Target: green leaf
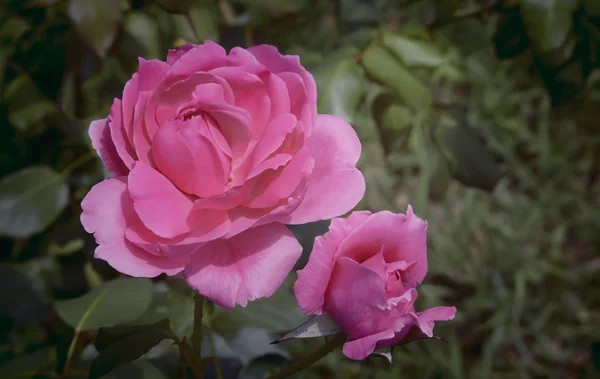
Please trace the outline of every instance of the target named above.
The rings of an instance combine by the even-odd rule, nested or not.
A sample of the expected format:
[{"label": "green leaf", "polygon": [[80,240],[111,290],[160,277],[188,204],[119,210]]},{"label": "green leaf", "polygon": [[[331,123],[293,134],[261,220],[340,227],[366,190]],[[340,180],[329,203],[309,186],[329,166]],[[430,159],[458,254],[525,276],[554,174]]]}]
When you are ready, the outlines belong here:
[{"label": "green leaf", "polygon": [[106,375],[101,378],[104,379],[166,379],[166,376],[157,368],[153,364],[146,360],[138,360],[118,367]]},{"label": "green leaf", "polygon": [[144,56],[147,58],[158,58],[165,54],[161,50],[159,28],[155,20],[147,14],[140,12],[131,12],[127,17],[125,24],[125,31],[144,47],[145,52]]},{"label": "green leaf", "polygon": [[600,2],[597,0],[583,0],[583,6],[587,14],[593,17],[600,17]]},{"label": "green leaf", "polygon": [[396,104],[392,104],[388,107],[387,107],[383,113],[381,121],[381,127],[388,130],[393,131],[404,131],[408,129],[412,124],[412,120],[414,116],[408,108],[401,105]]},{"label": "green leaf", "polygon": [[166,338],[170,338],[173,336],[173,332],[171,331],[169,319],[165,318],[155,323],[143,325],[131,325],[127,326],[105,327],[99,328],[94,344],[99,352],[109,349],[114,344],[129,337],[141,334],[152,334]]},{"label": "green leaf", "polygon": [[39,350],[31,354],[20,356],[8,362],[4,363],[0,366],[0,377],[5,378],[33,378],[39,375],[46,377],[52,377],[54,373],[54,367],[56,363],[57,357],[55,348],[52,347]]},{"label": "green leaf", "polygon": [[453,177],[463,184],[491,192],[500,179],[501,175],[497,164],[492,154],[487,150],[479,139],[477,135],[469,126],[448,122],[442,122],[434,132],[436,141],[448,163]]},{"label": "green leaf", "polygon": [[287,359],[291,358],[290,354],[280,346],[271,344],[272,336],[267,330],[255,328],[242,328],[232,340],[230,344],[232,350],[240,361],[244,364],[246,364],[259,357],[269,355],[277,355]]},{"label": "green leaf", "polygon": [[218,41],[219,39],[219,32],[217,23],[219,16],[217,9],[212,6],[204,5],[197,3],[189,9],[189,21],[196,37],[196,43],[202,43],[207,40]]},{"label": "green leaf", "polygon": [[312,71],[318,84],[319,95],[318,98],[318,105],[320,113],[333,114],[345,119],[349,123],[353,122],[355,113],[359,103],[365,92],[365,87],[366,83],[362,69],[353,60],[344,60],[337,62],[333,68],[331,64],[326,67]]},{"label": "green leaf", "polygon": [[174,13],[183,14],[187,13],[189,9],[197,0],[154,0],[155,3],[166,11],[170,13]]},{"label": "green leaf", "polygon": [[47,166],[31,166],[5,177],[0,180],[0,235],[16,238],[25,238],[42,231],[52,224],[67,205],[69,197],[69,189],[62,176]]},{"label": "green leaf", "polygon": [[520,13],[528,35],[532,45],[537,53],[545,53],[559,48],[564,45],[568,37],[571,32],[574,12],[578,7],[578,0],[522,0],[520,3]]},{"label": "green leaf", "polygon": [[362,58],[362,64],[369,75],[381,83],[388,85],[395,89],[402,100],[410,106],[418,110],[426,108],[432,103],[432,91],[426,86],[409,71],[397,60],[381,46],[374,46],[366,50]]},{"label": "green leaf", "polygon": [[290,275],[274,295],[267,299],[258,299],[248,304],[247,307],[236,307],[233,311],[217,309],[212,326],[219,333],[225,335],[232,335],[243,327],[260,328],[277,333],[281,333],[286,331],[292,329],[304,321],[306,316],[298,306],[294,295],[292,291],[295,275]]},{"label": "green leaf", "polygon": [[296,328],[288,332],[278,339],[271,343],[278,343],[286,340],[293,339],[312,338],[333,335],[341,332],[340,328],[335,321],[325,314],[314,316]]},{"label": "green leaf", "polygon": [[16,110],[12,110],[9,115],[9,121],[16,129],[23,133],[30,131],[35,131],[37,126],[47,117],[55,113],[57,109],[55,103],[48,100],[42,100],[44,101],[33,102]]},{"label": "green leaf", "polygon": [[94,269],[92,263],[88,261],[84,266],[84,275],[87,283],[90,288],[94,288],[99,286],[100,285],[104,282],[102,278],[98,272]]},{"label": "green leaf", "polygon": [[122,0],[69,0],[68,9],[68,14],[82,40],[88,44],[100,57],[105,57],[107,52],[112,45],[116,37],[119,27],[123,20]]},{"label": "green leaf", "polygon": [[418,67],[435,68],[445,63],[447,59],[437,46],[430,42],[413,40],[399,35],[386,33],[383,38],[383,44],[409,67]]},{"label": "green leaf", "polygon": [[24,19],[15,15],[13,15],[6,20],[2,22],[2,25],[0,27],[0,40],[16,41],[25,33],[31,28],[28,22]]},{"label": "green leaf", "polygon": [[76,238],[69,241],[63,245],[59,245],[56,243],[52,243],[47,250],[47,254],[53,257],[57,257],[68,256],[73,254],[79,251],[83,248],[84,244],[84,240],[81,238]]},{"label": "green leaf", "polygon": [[119,366],[137,359],[159,343],[166,339],[173,339],[173,334],[170,328],[168,319],[164,319],[154,324],[141,326],[133,326],[109,328],[101,328],[98,333],[95,343],[99,353],[90,366],[90,378],[97,378],[111,371]]},{"label": "green leaf", "polygon": [[104,283],[95,288],[85,295],[75,299],[55,302],[55,308],[62,320],[78,331],[89,330],[132,322],[141,317],[151,303],[152,295],[152,283],[149,279],[135,278],[123,278]]},{"label": "green leaf", "polygon": [[[238,376],[238,379],[260,379],[268,377],[271,375],[276,373],[289,365],[289,361],[283,357],[275,355],[269,355],[256,358],[243,367]],[[296,378],[298,375],[294,375]]]}]

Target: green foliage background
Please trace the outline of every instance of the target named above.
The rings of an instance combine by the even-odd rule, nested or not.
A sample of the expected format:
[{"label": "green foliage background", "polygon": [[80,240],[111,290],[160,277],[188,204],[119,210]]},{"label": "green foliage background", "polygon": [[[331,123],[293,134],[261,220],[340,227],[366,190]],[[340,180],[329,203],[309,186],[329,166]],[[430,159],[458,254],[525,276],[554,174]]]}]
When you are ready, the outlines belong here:
[{"label": "green foliage background", "polygon": [[[86,377],[97,352],[111,349],[103,341],[116,340],[116,356],[143,357],[109,372],[105,377],[154,378],[181,376],[176,351],[168,339],[190,336],[193,305],[187,287],[175,278],[113,280],[119,275],[103,262],[93,260],[94,240],[79,226],[80,201],[91,186],[107,175],[92,150],[86,133],[90,120],[103,117],[137,66],[137,56],[164,59],[168,48],[213,39],[228,47],[270,43],[287,53],[299,55],[318,82],[320,112],[341,115],[353,125],[364,144],[360,165],[367,179],[367,194],[359,209],[404,211],[410,202],[418,215],[428,219],[430,275],[420,290],[419,307],[455,304],[459,311],[455,321],[439,325],[437,332],[447,342],[423,340],[394,350],[393,366],[378,356],[356,364],[334,353],[297,377],[314,378],[592,378],[600,375],[600,87],[600,1],[596,0],[212,0],[4,0],[0,6],[0,377]],[[218,355],[220,364],[209,363],[206,377],[260,378],[320,344],[322,340],[290,341],[274,346],[267,343],[305,320],[291,293],[294,273],[275,296],[229,312],[207,307],[205,355]],[[314,237],[326,231],[327,222],[293,229],[307,249],[299,267],[305,262]],[[100,327],[150,325],[122,331]]]}]

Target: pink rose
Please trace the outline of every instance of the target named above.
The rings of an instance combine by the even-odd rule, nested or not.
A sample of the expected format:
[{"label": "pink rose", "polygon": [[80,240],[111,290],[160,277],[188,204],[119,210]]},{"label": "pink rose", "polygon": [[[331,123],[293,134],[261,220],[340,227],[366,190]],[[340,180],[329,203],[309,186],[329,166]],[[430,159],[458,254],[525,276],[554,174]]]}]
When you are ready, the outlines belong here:
[{"label": "pink rose", "polygon": [[375,213],[365,211],[355,212],[345,219],[333,219],[328,232],[324,235],[315,239],[314,247],[308,263],[299,273],[294,289],[300,307],[308,314],[318,314],[325,313],[332,317],[349,337],[343,348],[344,354],[351,359],[360,360],[373,353],[374,349],[387,347],[421,337],[433,337],[434,322],[454,319],[456,307],[436,307],[417,313],[413,305],[417,297],[417,287],[423,280],[427,272],[426,239],[427,223],[415,215],[409,205],[406,215],[386,211]]},{"label": "pink rose", "polygon": [[94,186],[82,203],[82,224],[88,232],[94,233],[98,246],[94,255],[124,274],[139,277],[180,274],[200,293],[222,306],[230,308],[256,298],[270,296],[281,284],[301,253],[301,247],[284,224],[299,224],[339,216],[355,206],[364,193],[364,178],[355,166],[361,151],[361,144],[351,126],[338,117],[317,114],[316,102],[317,94],[313,77],[301,65],[298,57],[281,55],[275,47],[263,45],[247,49],[235,48],[228,53],[212,41],[199,46],[189,45],[170,51],[166,61],[140,59],[138,71],[125,86],[122,99],[115,99],[108,117],[91,123],[89,131],[93,145],[113,177]]}]

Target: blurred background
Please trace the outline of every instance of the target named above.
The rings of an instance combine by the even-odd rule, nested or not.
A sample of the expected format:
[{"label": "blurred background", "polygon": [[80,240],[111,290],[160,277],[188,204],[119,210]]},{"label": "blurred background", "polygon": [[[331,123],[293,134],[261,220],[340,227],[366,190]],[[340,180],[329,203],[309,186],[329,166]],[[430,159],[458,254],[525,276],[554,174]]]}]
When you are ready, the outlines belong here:
[{"label": "blurred background", "polygon": [[[327,357],[297,378],[600,378],[600,125],[600,0],[1,0],[0,15],[0,378],[87,377],[87,369],[97,353],[94,330],[82,330],[57,314],[53,302],[80,297],[119,275],[102,261],[93,260],[94,240],[79,225],[80,202],[87,191],[107,174],[91,148],[87,133],[89,121],[106,116],[113,98],[121,96],[123,86],[137,67],[137,57],[164,59],[169,48],[213,39],[228,48],[269,42],[287,54],[297,54],[317,79],[320,113],[338,114],[352,124],[364,144],[360,166],[367,179],[367,194],[359,209],[405,211],[409,203],[429,224],[429,275],[420,289],[417,310],[436,305],[457,305],[457,319],[435,327],[445,341],[422,341],[394,349],[392,366],[381,356],[354,363],[338,353]],[[274,337],[306,320],[291,294],[294,273],[275,296],[226,313],[217,309],[207,324],[205,354],[217,353],[221,364],[208,367],[207,378],[261,378],[322,343],[321,339],[268,344]],[[190,331],[193,303],[186,287],[175,278],[160,277],[147,288],[149,299],[136,322],[147,323],[170,317],[173,328],[181,337]],[[178,354],[169,343],[161,343],[138,360],[109,373],[106,378],[169,378],[178,376]],[[305,263],[314,238],[327,230],[327,221],[294,228],[306,251],[297,268]],[[143,289],[135,288],[119,293],[107,315],[122,314]],[[66,375],[61,374],[68,355],[73,369]]]}]

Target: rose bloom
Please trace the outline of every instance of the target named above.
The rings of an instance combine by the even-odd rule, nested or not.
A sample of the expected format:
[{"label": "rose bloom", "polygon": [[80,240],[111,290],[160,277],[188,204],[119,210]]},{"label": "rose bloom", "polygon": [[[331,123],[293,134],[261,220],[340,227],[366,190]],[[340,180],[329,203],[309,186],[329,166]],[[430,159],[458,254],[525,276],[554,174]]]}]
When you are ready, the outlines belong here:
[{"label": "rose bloom", "polygon": [[230,308],[256,298],[270,296],[281,284],[301,254],[301,247],[284,224],[301,224],[338,216],[352,209],[364,195],[364,178],[355,166],[361,152],[361,145],[353,129],[342,118],[317,114],[315,80],[301,65],[298,57],[281,55],[275,47],[263,45],[247,49],[235,48],[228,53],[212,41],[200,45],[186,45],[169,53],[166,61],[140,59],[138,72],[126,83],[121,99],[115,99],[107,118],[92,122],[89,131],[93,146],[107,168],[114,176],[95,185],[82,202],[81,221],[86,231],[93,233],[98,244],[95,255],[122,273],[137,277],[154,277],[160,274],[181,275],[197,291],[221,306]]},{"label": "rose bloom", "polygon": [[426,239],[427,223],[415,215],[409,205],[407,214],[395,214],[388,211],[373,213],[366,211],[354,212],[347,219],[333,218],[328,233],[315,239],[313,251],[305,268],[299,272],[294,289],[300,307],[308,314],[329,314],[349,337],[343,348],[344,354],[351,359],[360,360],[368,356],[377,348],[383,348],[411,340],[433,336],[434,322],[454,319],[456,307],[436,307],[417,313],[413,305],[417,297],[417,287],[423,280],[427,272]]}]

